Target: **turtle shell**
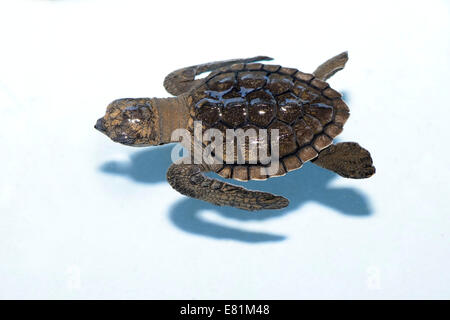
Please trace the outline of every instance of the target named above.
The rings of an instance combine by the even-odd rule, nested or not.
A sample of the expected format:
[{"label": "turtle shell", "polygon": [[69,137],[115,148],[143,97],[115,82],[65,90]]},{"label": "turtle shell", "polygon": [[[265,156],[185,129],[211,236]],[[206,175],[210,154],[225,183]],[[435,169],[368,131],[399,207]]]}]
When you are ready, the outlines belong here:
[{"label": "turtle shell", "polygon": [[[237,64],[214,71],[189,93],[188,101],[190,105],[191,117],[189,128],[193,133],[193,121],[202,121],[203,130],[212,128],[219,129],[225,135],[227,129],[254,129],[258,133],[258,129],[279,129],[279,152],[280,162],[279,171],[271,176],[279,176],[299,168],[305,163],[317,157],[318,153],[332,144],[333,139],[342,132],[343,126],[349,116],[349,110],[338,92],[329,87],[328,83],[315,78],[312,74],[304,73],[294,69],[256,63],[250,64]],[[233,159],[226,158],[226,147],[230,144],[224,143],[224,164],[219,166],[217,173],[223,177],[241,180],[263,180],[270,176],[262,169],[268,166],[252,158],[252,150],[247,139],[244,146],[245,163],[238,164],[236,141]],[[266,141],[258,135],[257,142]],[[204,141],[204,147],[209,143]]]}]

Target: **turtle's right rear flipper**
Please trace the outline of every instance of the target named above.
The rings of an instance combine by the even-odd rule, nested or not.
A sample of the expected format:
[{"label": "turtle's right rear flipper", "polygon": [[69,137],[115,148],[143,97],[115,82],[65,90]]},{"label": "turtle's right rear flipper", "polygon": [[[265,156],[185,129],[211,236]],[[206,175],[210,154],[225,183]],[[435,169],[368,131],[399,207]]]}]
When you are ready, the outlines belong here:
[{"label": "turtle's right rear flipper", "polygon": [[172,164],[167,173],[167,179],[170,185],[180,193],[190,197],[209,202],[219,206],[230,206],[241,209],[246,210],[280,209],[285,207],[290,203],[287,199],[283,197],[264,192],[248,190],[242,187],[231,184],[207,177],[201,172],[208,171],[204,166],[192,164]]},{"label": "turtle's right rear flipper", "polygon": [[336,73],[344,68],[346,63],[348,60],[348,53],[346,52],[342,52],[342,53],[335,56],[326,61],[319,66],[313,73],[318,79],[325,81],[335,74]]},{"label": "turtle's right rear flipper", "polygon": [[312,162],[317,165],[324,168],[335,172],[343,177],[356,179],[367,178],[371,176],[375,173],[375,168],[369,151],[361,147],[358,143],[352,142],[345,142],[332,145],[319,153],[318,157],[314,160]]}]

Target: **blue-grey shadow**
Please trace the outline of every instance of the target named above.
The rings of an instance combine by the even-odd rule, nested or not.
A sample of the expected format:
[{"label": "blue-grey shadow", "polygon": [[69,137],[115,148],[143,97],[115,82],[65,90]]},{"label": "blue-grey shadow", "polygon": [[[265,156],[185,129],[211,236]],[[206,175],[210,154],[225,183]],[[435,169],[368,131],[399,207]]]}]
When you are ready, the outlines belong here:
[{"label": "blue-grey shadow", "polygon": [[[227,207],[220,207],[201,201],[187,197],[177,202],[171,207],[169,216],[174,225],[186,232],[218,239],[230,239],[250,243],[256,243],[285,240],[285,236],[259,232],[247,231],[218,224],[202,219],[201,212],[205,210],[212,210],[224,217],[242,221],[260,221],[277,218],[297,210],[308,202],[315,202],[332,209],[342,214],[354,217],[367,217],[373,213],[366,195],[353,188],[330,186],[331,182],[340,176],[309,163],[301,169],[291,172],[285,176],[261,181],[239,182],[235,181],[231,183],[242,185],[250,189],[255,189],[274,193],[285,196],[290,200],[290,204],[287,208],[280,210],[268,210],[253,212]],[[110,174],[122,175],[140,183],[157,183],[164,182],[166,178],[166,171],[171,162],[171,155],[172,145],[152,147],[132,155],[129,162],[108,162],[102,165],[100,171]]]},{"label": "blue-grey shadow", "polygon": [[342,99],[348,104],[351,98],[350,92],[346,90],[342,90],[340,93],[342,94]]}]

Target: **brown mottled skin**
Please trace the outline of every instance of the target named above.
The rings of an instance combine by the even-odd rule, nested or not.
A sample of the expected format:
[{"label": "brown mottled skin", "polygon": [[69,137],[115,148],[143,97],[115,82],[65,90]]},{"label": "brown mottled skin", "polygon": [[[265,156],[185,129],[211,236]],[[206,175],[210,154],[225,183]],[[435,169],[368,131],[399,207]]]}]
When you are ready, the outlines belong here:
[{"label": "brown mottled skin", "polygon": [[[348,178],[368,178],[375,173],[370,153],[355,142],[332,143],[334,138],[341,133],[350,111],[338,92],[330,88],[326,80],[344,67],[349,57],[344,52],[326,61],[311,74],[304,73],[294,69],[254,62],[272,59],[264,56],[215,62],[188,67],[174,71],[165,78],[164,85],[168,92],[176,96],[171,98],[155,98],[121,99],[113,101],[107,108],[105,116],[97,121],[95,128],[109,136],[112,140],[130,146],[151,146],[171,143],[171,134],[175,129],[184,128],[194,135],[194,121],[202,121],[203,130],[214,128],[223,132],[227,129],[279,129],[279,152],[280,166],[277,173],[268,174],[266,165],[258,161],[252,163],[248,140],[243,145],[245,164],[238,164],[236,153],[233,159],[226,159],[227,143],[223,143],[225,164],[172,164],[167,173],[167,180],[173,188],[185,195],[221,206],[225,205],[247,210],[279,209],[287,206],[289,202],[286,198],[265,192],[253,191],[205,176],[202,172],[214,172],[223,177],[244,181],[251,180],[264,180],[271,177],[280,176],[299,168],[308,161]],[[198,75],[210,71],[210,75],[203,79],[194,79]],[[205,147],[209,142],[203,141]]]}]

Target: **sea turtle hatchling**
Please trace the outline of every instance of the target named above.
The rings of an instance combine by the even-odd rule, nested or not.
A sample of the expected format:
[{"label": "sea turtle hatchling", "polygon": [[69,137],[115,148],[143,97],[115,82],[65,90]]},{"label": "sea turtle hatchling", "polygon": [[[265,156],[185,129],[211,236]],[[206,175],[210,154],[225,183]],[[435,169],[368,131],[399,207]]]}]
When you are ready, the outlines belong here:
[{"label": "sea turtle hatchling", "polygon": [[[195,121],[202,121],[203,129],[214,128],[223,131],[230,129],[279,129],[279,171],[268,175],[262,162],[249,162],[249,154],[245,154],[245,163],[227,159],[224,164],[193,164],[173,163],[167,171],[167,180],[174,189],[185,195],[221,206],[225,205],[247,210],[279,209],[287,206],[289,202],[286,198],[268,193],[250,190],[205,176],[203,172],[214,172],[227,179],[245,180],[262,180],[275,176],[280,176],[299,168],[308,161],[348,178],[368,178],[375,173],[370,153],[355,142],[333,143],[333,139],[342,132],[345,123],[349,116],[349,110],[338,92],[332,89],[325,81],[344,67],[349,55],[345,52],[330,59],[318,67],[312,74],[304,73],[295,69],[254,62],[272,60],[264,56],[207,63],[179,69],[166,76],[164,85],[168,92],[176,96],[169,98],[129,98],[116,100],[108,105],[105,116],[98,120],[95,127],[116,142],[131,146],[152,146],[171,143],[171,136],[174,129],[185,128],[193,136]],[[203,72],[211,72],[206,78],[194,79]]]}]

